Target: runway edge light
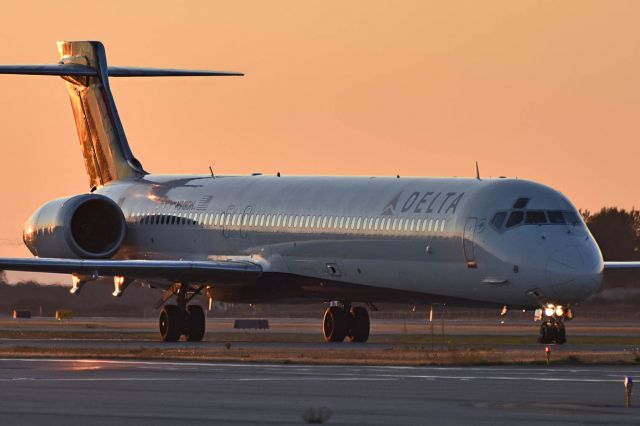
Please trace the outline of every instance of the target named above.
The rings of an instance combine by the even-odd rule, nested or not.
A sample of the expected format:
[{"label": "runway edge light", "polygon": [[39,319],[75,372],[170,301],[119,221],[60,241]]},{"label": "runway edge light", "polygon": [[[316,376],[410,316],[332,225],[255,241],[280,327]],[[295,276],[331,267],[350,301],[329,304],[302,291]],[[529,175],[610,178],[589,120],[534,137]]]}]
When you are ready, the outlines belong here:
[{"label": "runway edge light", "polygon": [[625,399],[626,407],[629,408],[631,407],[632,392],[633,386],[633,378],[630,376],[625,376],[624,380],[625,394]]}]

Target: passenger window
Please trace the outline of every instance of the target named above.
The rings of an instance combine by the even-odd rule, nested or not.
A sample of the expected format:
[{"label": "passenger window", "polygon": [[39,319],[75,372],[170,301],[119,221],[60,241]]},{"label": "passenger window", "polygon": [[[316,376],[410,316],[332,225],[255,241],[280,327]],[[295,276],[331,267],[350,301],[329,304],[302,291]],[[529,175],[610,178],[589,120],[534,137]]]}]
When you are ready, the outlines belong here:
[{"label": "passenger window", "polygon": [[499,212],[494,215],[494,216],[491,221],[492,226],[497,229],[500,229],[503,225],[506,218],[507,214],[506,212]]},{"label": "passenger window", "polygon": [[507,219],[506,228],[510,228],[519,224],[523,221],[524,215],[525,214],[521,211],[515,211],[510,214],[508,221]]}]

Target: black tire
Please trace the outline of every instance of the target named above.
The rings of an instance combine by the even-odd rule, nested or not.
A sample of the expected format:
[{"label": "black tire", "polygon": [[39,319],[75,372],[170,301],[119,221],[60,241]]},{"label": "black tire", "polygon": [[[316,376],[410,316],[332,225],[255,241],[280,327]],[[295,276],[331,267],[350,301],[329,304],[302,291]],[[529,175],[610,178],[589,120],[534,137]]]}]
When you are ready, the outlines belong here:
[{"label": "black tire", "polygon": [[556,343],[559,344],[565,344],[566,342],[566,335],[564,323],[560,322],[557,329],[556,336]]},{"label": "black tire", "polygon": [[548,321],[546,321],[541,324],[540,329],[540,334],[538,340],[539,343],[544,344],[549,344],[554,342],[556,333],[555,332],[555,325]]},{"label": "black tire", "polygon": [[199,305],[188,305],[187,310],[189,321],[189,327],[186,336],[187,341],[200,341],[203,339],[205,332],[206,317],[203,308]]},{"label": "black tire", "polygon": [[182,332],[184,320],[184,316],[180,309],[175,305],[165,305],[160,313],[159,326],[162,341],[169,342],[179,341]]},{"label": "black tire", "polygon": [[323,321],[323,331],[324,337],[327,342],[342,342],[347,334],[347,316],[345,310],[336,306],[332,306],[326,310]]},{"label": "black tire", "polygon": [[370,321],[368,311],[363,307],[352,307],[349,313],[350,324],[350,328],[348,337],[350,342],[367,342],[370,332]]}]

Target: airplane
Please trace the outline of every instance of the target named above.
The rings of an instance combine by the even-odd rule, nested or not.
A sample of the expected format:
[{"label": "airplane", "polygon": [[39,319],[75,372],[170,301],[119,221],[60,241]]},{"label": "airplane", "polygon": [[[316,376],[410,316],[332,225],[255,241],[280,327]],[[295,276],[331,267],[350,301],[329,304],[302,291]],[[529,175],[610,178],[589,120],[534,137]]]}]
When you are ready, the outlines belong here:
[{"label": "airplane", "polygon": [[534,319],[541,321],[539,343],[566,342],[565,321],[574,317],[573,308],[600,289],[604,269],[639,268],[639,262],[604,262],[598,246],[572,202],[557,190],[533,181],[505,178],[474,178],[340,177],[243,175],[165,175],[148,173],[130,149],[109,85],[110,77],[199,76],[242,76],[235,72],[119,67],[108,66],[103,44],[97,41],[58,42],[60,61],[52,65],[0,65],[0,74],[53,75],[65,79],[89,179],[89,192],[45,202],[25,223],[23,239],[34,258],[0,258],[0,270],[72,274],[72,293],[77,295],[87,282],[112,277],[117,298],[134,282],[164,290],[158,327],[163,341],[201,341],[205,333],[205,314],[201,305],[189,303],[198,293],[220,302],[253,303],[328,303],[321,326],[327,342],[367,342],[370,332],[369,310],[383,302],[429,305],[439,304],[483,306],[534,311]]}]

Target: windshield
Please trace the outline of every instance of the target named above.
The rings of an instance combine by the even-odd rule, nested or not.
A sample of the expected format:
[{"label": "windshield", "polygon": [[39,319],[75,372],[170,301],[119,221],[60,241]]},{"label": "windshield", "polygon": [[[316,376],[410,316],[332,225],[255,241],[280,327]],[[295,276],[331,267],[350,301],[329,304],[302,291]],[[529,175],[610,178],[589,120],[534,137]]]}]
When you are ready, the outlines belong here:
[{"label": "windshield", "polygon": [[582,222],[578,213],[574,211],[548,210],[523,210],[519,209],[510,211],[502,211],[495,213],[491,221],[491,226],[497,230],[509,229],[521,225],[574,225],[572,226],[580,225]]}]

